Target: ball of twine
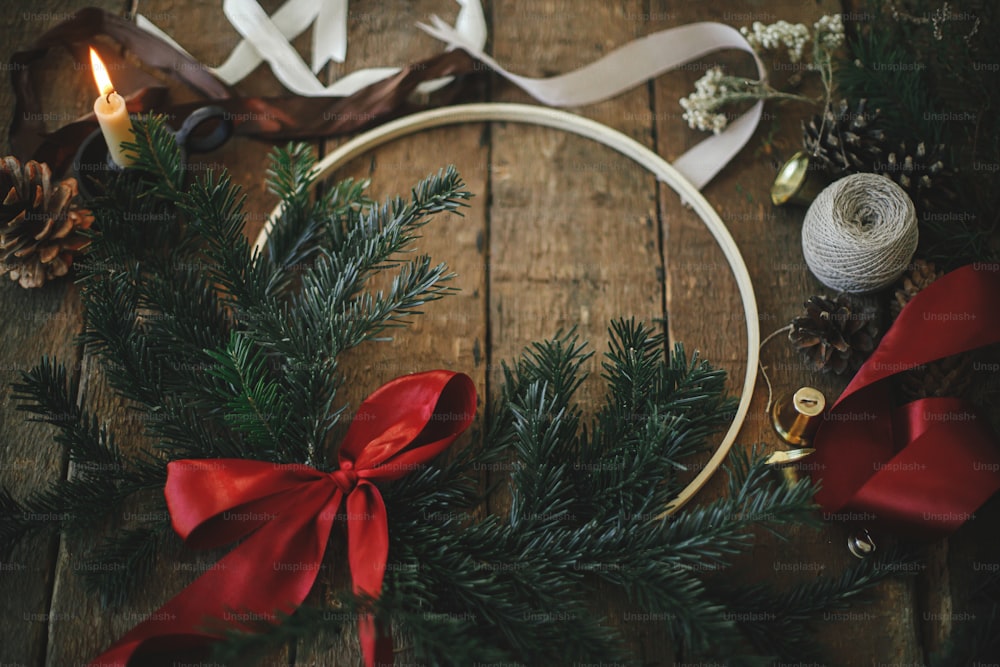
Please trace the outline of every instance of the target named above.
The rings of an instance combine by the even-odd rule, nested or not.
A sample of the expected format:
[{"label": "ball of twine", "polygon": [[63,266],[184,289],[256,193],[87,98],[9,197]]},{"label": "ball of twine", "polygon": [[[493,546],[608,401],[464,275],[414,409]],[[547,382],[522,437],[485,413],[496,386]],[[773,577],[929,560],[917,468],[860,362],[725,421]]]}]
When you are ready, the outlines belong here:
[{"label": "ball of twine", "polygon": [[802,243],[805,260],[812,273],[827,287],[848,293],[867,293],[887,287],[900,277],[916,250],[918,239],[917,219],[913,203],[903,189],[886,177],[873,174],[855,174],[843,178],[826,187],[816,198],[806,213],[802,231]]}]

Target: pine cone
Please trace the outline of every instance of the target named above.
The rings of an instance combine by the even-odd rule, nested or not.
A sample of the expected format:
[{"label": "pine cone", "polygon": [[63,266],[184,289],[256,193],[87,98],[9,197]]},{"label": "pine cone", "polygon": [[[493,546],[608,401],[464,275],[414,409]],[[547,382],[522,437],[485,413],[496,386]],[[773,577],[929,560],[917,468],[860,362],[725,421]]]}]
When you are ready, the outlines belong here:
[{"label": "pine cone", "polygon": [[941,144],[929,146],[927,142],[917,141],[910,150],[905,142],[895,146],[890,146],[885,132],[877,127],[880,110],[867,111],[864,98],[852,111],[848,102],[842,99],[836,107],[831,103],[822,115],[818,115],[803,125],[803,145],[811,158],[835,179],[855,173],[874,173],[888,177],[902,187],[916,204],[924,209],[933,208],[934,201],[951,201],[956,198],[953,183],[956,173],[945,165],[944,157],[945,146]]},{"label": "pine cone", "polygon": [[933,262],[928,262],[921,259],[914,259],[910,269],[901,276],[893,298],[889,304],[890,313],[893,320],[897,318],[899,314],[914,296],[945,273],[938,270]]},{"label": "pine cone", "polygon": [[873,165],[872,172],[888,177],[902,187],[916,204],[925,209],[934,207],[934,200],[943,201],[953,201],[956,197],[952,182],[955,176],[954,171],[946,167],[942,157],[945,150],[944,144],[938,144],[928,149],[924,142],[918,142],[913,150],[908,150],[905,143],[900,143],[898,149],[889,152],[884,162],[879,162]]},{"label": "pine cone", "polygon": [[[975,358],[974,353],[967,352],[961,354],[936,360],[922,366],[900,374],[897,381],[901,393],[907,402],[921,398],[947,396],[963,397],[970,390]],[[912,263],[912,268],[901,277],[890,303],[890,313],[894,320],[914,296],[944,274],[931,262],[918,259]]]},{"label": "pine cone", "polygon": [[866,110],[867,101],[862,99],[855,109],[851,109],[846,99],[842,99],[836,107],[831,102],[822,115],[814,116],[808,124],[803,123],[803,141],[810,158],[836,178],[846,175],[871,170],[871,166],[880,160],[885,161],[885,133],[874,126],[881,111],[877,109],[872,112]]},{"label": "pine cone", "polygon": [[805,314],[793,320],[789,340],[796,345],[802,355],[816,370],[841,374],[848,370],[857,370],[865,359],[875,348],[875,343],[878,332],[878,312],[874,307],[857,305],[845,295],[840,295],[833,299],[822,296],[811,296],[805,303]]},{"label": "pine cone", "polygon": [[88,240],[81,231],[89,228],[94,218],[90,211],[77,205],[78,183],[73,177],[66,179],[53,186],[51,182],[51,172],[47,164],[29,161],[23,166],[15,157],[9,156],[0,161],[0,193],[7,193],[0,207],[0,275],[7,273],[23,287],[41,287],[47,280],[67,274],[75,253],[88,244]]}]

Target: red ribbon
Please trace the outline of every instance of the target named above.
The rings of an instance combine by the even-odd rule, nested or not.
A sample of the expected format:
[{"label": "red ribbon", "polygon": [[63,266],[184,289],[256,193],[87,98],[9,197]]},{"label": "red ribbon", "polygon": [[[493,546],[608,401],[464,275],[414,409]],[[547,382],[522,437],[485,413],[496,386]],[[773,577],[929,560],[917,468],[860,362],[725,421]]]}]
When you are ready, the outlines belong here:
[{"label": "red ribbon", "polygon": [[816,496],[828,517],[882,524],[901,534],[923,538],[942,536],[954,531],[1000,488],[1000,452],[989,427],[969,404],[957,398],[924,398],[894,409],[889,377],[917,366],[1000,341],[1000,271],[996,265],[967,265],[936,280],[911,300],[828,414],[814,439],[813,477],[822,479],[822,487]]},{"label": "red ribbon", "polygon": [[[206,628],[206,622],[229,628],[250,630],[261,621],[276,622],[275,613],[290,613],[304,601],[318,575],[335,518],[345,519],[349,563],[354,593],[376,599],[381,592],[388,554],[388,527],[385,505],[374,482],[396,480],[441,454],[472,422],[476,404],[475,386],[467,375],[440,370],[397,378],[378,389],[362,403],[339,450],[339,469],[329,474],[304,465],[287,465],[237,459],[180,460],[169,463],[165,493],[174,528],[189,545],[206,549],[244,540],[214,566],[92,662],[91,666],[142,664],[156,654],[201,651],[220,634]],[[393,664],[391,637],[379,633],[372,615],[364,614],[358,619],[358,631],[366,666]],[[347,515],[337,514],[343,501]]]}]

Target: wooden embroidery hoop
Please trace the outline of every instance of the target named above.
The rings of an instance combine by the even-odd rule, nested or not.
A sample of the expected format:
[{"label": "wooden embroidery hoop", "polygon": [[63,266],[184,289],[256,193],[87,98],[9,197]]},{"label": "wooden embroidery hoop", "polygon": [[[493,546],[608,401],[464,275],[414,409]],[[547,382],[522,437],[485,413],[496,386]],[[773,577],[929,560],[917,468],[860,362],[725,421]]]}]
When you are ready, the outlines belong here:
[{"label": "wooden embroidery hoop", "polygon": [[[338,148],[315,166],[316,179],[324,178],[351,160],[374,148],[394,140],[423,130],[447,125],[482,122],[509,122],[537,125],[561,130],[596,141],[617,151],[652,172],[658,179],[671,187],[698,215],[712,234],[724,254],[736,280],[743,306],[747,332],[747,364],[740,398],[734,418],[718,447],[702,470],[668,505],[662,516],[667,516],[679,510],[701,489],[727,456],[747,415],[755,384],[759,355],[760,336],[757,306],[751,280],[744,261],[730,233],[715,211],[697,189],[671,165],[650,149],[610,127],[564,111],[532,105],[493,103],[479,103],[438,108],[414,114],[386,123],[356,137]],[[262,250],[280,212],[280,205],[272,211],[254,244],[255,249]]]}]

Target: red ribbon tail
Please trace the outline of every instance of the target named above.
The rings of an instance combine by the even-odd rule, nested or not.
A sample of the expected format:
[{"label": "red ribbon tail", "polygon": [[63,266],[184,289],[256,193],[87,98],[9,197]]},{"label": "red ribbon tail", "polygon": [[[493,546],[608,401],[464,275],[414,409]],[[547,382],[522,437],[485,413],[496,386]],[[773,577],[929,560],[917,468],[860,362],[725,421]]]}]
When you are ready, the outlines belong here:
[{"label": "red ribbon tail", "polygon": [[394,663],[393,642],[390,629],[380,622],[370,613],[366,613],[359,616],[358,623],[359,640],[366,667],[392,667]]},{"label": "red ribbon tail", "polygon": [[[348,514],[347,528],[348,536],[348,555],[354,593],[375,600],[380,596],[388,557],[388,529],[386,509],[378,489],[368,481],[362,480],[347,498],[346,507]],[[386,664],[391,665],[393,661],[391,635],[383,629],[370,612],[359,615],[358,626],[359,639],[366,667]]]}]

